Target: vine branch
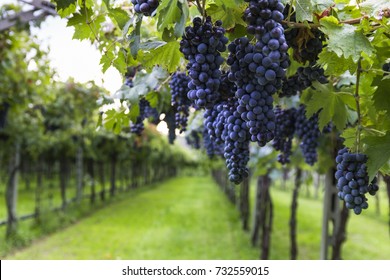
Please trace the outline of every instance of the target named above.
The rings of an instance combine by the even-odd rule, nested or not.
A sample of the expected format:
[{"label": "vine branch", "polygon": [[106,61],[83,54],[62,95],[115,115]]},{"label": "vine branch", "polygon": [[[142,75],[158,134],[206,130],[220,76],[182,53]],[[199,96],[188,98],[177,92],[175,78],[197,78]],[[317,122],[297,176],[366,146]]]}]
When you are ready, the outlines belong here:
[{"label": "vine branch", "polygon": [[360,146],[360,137],[362,129],[361,122],[361,116],[360,103],[359,88],[360,78],[362,71],[361,62],[362,58],[360,57],[358,61],[357,68],[356,80],[356,84],[355,95],[354,94],[356,104],[358,119],[358,125],[357,129],[356,134],[355,148],[356,152],[359,152]]},{"label": "vine branch", "polygon": [[[282,22],[290,27],[297,28],[305,28],[309,27],[313,28],[317,28],[321,27],[321,25],[317,23],[311,23],[305,22],[307,23],[296,22],[292,22],[287,20],[283,20]],[[366,15],[359,18],[350,19],[341,21],[339,21],[339,24],[358,24],[364,19],[369,17],[367,16]]]}]

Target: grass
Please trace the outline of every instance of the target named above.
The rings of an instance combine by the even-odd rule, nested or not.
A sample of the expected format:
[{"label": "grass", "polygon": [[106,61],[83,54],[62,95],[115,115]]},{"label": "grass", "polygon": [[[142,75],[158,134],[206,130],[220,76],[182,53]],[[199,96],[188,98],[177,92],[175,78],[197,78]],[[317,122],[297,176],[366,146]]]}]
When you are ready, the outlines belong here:
[{"label": "grass", "polygon": [[[237,210],[226,198],[216,185],[207,177],[183,177],[170,180],[162,184],[145,187],[132,191],[120,200],[96,211],[88,217],[65,229],[37,241],[31,246],[7,256],[8,259],[258,259],[259,249],[250,247],[249,234],[242,231]],[[343,248],[343,259],[390,259],[390,249],[388,221],[388,208],[385,193],[380,193],[381,216],[376,216],[374,202],[370,201],[370,208],[358,216],[351,214],[348,225],[348,239]],[[298,259],[319,259],[322,216],[322,200],[307,197],[304,190],[300,194],[298,210]],[[289,259],[289,230],[288,223],[290,212],[291,190],[282,190],[277,184],[270,189],[274,205],[274,221],[271,242],[270,259]],[[255,188],[252,183],[251,190],[252,208]]]},{"label": "grass", "polygon": [[227,200],[216,186],[207,178],[180,178],[167,181],[159,186],[155,186],[133,193],[133,196],[98,211],[91,216],[82,220],[75,225],[36,242],[31,246],[7,257],[9,259],[258,259],[258,250],[249,246],[249,236],[241,230],[239,216],[236,210]]}]

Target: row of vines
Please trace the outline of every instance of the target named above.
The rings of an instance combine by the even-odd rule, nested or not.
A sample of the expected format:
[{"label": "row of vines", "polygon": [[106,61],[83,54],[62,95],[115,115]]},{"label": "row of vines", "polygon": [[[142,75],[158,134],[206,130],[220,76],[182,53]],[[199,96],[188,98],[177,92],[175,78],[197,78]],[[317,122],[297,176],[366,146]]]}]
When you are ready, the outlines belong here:
[{"label": "row of vines", "polygon": [[[328,221],[339,224],[333,231],[335,258],[340,258],[339,252],[344,238],[349,209],[358,215],[368,208],[368,195],[375,195],[378,190],[378,174],[388,178],[390,153],[389,115],[390,105],[388,96],[390,55],[390,7],[388,1],[312,0],[226,0],[218,0],[104,1],[98,4],[90,1],[67,1],[55,0],[59,14],[68,18],[68,25],[74,27],[74,38],[96,44],[102,55],[100,61],[103,71],[112,66],[128,77],[130,68],[131,85],[120,88],[115,97],[121,101],[121,107],[104,111],[99,124],[109,129],[119,130],[130,121],[135,125],[145,118],[145,99],[152,108],[162,107],[158,97],[171,89],[171,123],[168,127],[173,141],[175,128],[185,133],[188,143],[195,148],[203,147],[211,158],[222,158],[225,162],[229,180],[242,188],[249,175],[248,163],[253,167],[264,190],[259,192],[263,205],[261,214],[266,221],[266,215],[273,215],[264,203],[267,197],[268,173],[274,169],[310,170],[326,175],[324,222],[324,240],[328,238]],[[297,174],[294,199],[296,207],[300,178]],[[343,200],[343,208],[332,207]]]}]

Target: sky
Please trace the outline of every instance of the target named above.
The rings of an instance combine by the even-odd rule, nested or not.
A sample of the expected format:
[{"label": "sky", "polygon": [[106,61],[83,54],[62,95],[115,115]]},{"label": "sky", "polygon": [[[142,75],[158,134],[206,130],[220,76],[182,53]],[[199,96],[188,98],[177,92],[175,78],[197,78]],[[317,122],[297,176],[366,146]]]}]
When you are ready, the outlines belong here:
[{"label": "sky", "polygon": [[[72,40],[73,32],[73,27],[66,27],[66,20],[59,17],[48,16],[39,29],[35,27],[32,31],[38,38],[44,48],[50,47],[49,57],[51,66],[57,71],[60,80],[65,81],[71,76],[78,82],[85,82],[93,80],[100,86],[105,87],[112,95],[122,86],[122,78],[118,71],[111,67],[103,75],[99,62],[101,57],[99,51],[87,41]],[[17,0],[0,0],[1,4],[12,3],[17,3]],[[26,9],[29,9],[29,5],[26,5]]]}]

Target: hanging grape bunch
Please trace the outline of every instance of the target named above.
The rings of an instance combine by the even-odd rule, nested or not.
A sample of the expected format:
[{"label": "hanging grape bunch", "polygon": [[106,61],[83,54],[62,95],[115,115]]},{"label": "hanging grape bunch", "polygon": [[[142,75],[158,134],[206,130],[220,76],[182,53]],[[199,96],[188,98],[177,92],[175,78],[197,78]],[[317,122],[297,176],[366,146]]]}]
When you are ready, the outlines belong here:
[{"label": "hanging grape bunch", "polygon": [[221,26],[223,22],[217,21],[213,27],[210,17],[207,17],[203,23],[200,17],[196,17],[193,21],[193,26],[186,27],[183,37],[180,43],[180,50],[189,61],[187,65],[188,74],[191,79],[188,85],[189,89],[188,98],[193,101],[194,107],[205,108],[211,108],[218,99],[219,95],[218,91],[221,83],[221,74],[220,67],[224,60],[220,53],[225,51],[228,40],[224,35],[226,30]]},{"label": "hanging grape bunch", "polygon": [[157,8],[159,4],[159,1],[157,0],[131,0],[131,1],[134,5],[134,9],[136,13],[141,13],[145,15],[146,16],[151,16]]},{"label": "hanging grape bunch", "polygon": [[186,130],[191,102],[187,97],[189,77],[185,73],[177,72],[173,74],[169,85],[171,89],[171,104],[175,113],[175,118],[176,126],[180,131],[180,133]]},{"label": "hanging grape bunch", "polygon": [[335,175],[336,181],[337,179],[338,197],[342,200],[344,200],[348,209],[353,209],[354,213],[358,215],[362,212],[362,209],[367,209],[368,207],[367,199],[365,195],[367,192],[371,195],[375,195],[379,188],[377,184],[377,180],[375,177],[370,184],[367,169],[367,156],[361,153],[350,153],[347,148],[340,149],[336,158],[337,168]]}]

